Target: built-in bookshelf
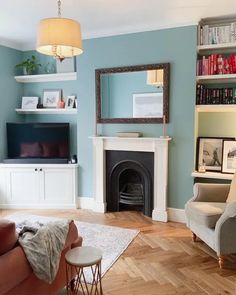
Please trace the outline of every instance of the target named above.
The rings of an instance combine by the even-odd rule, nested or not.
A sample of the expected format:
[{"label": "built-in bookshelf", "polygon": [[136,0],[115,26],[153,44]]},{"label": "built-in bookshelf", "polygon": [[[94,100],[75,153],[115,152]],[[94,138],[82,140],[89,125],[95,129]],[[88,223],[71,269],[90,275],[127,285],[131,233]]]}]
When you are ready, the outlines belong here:
[{"label": "built-in bookshelf", "polygon": [[[226,17],[210,18],[201,20],[198,27],[198,37],[196,75],[196,96],[195,119],[195,143],[197,142],[197,138],[202,135],[200,130],[201,120],[212,120],[209,118],[224,118],[221,113],[235,113],[236,117],[236,16],[232,17]],[[192,176],[200,179],[202,178],[232,180],[232,174],[228,174],[217,172],[211,172],[201,173],[197,171],[193,171]],[[195,145],[195,158],[193,167],[196,167],[196,159],[197,149]],[[222,135],[224,137],[224,130],[221,128]],[[222,127],[226,123],[222,121]],[[213,134],[207,134],[209,138]],[[234,117],[234,115],[230,115],[230,118]]]}]

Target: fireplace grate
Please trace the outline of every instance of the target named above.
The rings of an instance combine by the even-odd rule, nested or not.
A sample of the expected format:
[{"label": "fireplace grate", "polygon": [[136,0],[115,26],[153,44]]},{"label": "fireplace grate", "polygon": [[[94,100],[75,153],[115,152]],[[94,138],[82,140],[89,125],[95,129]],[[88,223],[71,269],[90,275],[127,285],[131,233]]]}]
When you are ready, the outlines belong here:
[{"label": "fireplace grate", "polygon": [[126,183],[123,187],[120,192],[120,203],[124,204],[133,205],[144,205],[144,198],[143,189],[143,185],[139,183]]}]

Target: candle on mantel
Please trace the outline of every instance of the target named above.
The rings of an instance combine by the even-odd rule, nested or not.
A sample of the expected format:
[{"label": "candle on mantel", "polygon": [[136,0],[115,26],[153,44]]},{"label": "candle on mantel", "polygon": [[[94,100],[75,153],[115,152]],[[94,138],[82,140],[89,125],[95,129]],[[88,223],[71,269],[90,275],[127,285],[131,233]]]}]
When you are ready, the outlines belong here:
[{"label": "candle on mantel", "polygon": [[167,138],[170,136],[166,135],[166,117],[167,116],[163,115],[163,120],[162,118],[163,126],[163,135],[159,137],[163,138]]},{"label": "candle on mantel", "polygon": [[163,137],[166,137],[166,117],[167,116],[163,115]]}]

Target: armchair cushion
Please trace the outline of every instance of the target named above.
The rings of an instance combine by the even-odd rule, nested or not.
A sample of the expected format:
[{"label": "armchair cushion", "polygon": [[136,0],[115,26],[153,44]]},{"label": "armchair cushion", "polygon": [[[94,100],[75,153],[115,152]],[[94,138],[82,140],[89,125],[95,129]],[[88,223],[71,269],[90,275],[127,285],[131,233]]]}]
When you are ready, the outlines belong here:
[{"label": "armchair cushion", "polygon": [[226,206],[226,203],[211,202],[188,202],[185,207],[185,209],[186,215],[196,222],[209,228],[214,228],[216,224],[216,223],[224,211]]},{"label": "armchair cushion", "polygon": [[230,189],[226,202],[236,202],[236,173],[235,173],[231,182]]}]

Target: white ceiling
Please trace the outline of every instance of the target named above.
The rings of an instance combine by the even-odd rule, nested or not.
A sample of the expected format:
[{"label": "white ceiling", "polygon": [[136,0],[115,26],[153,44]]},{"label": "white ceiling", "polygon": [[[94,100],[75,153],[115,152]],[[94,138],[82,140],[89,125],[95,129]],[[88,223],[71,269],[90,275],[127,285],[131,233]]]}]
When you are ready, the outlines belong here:
[{"label": "white ceiling", "polygon": [[[107,36],[165,28],[176,27],[195,24],[202,18],[215,16],[236,14],[236,0],[62,0],[62,16],[75,19],[81,23],[83,39],[98,37]],[[24,50],[30,49],[34,49],[37,29],[37,25],[42,18],[53,17],[57,16],[57,0],[0,0],[0,43],[12,47]]]}]

